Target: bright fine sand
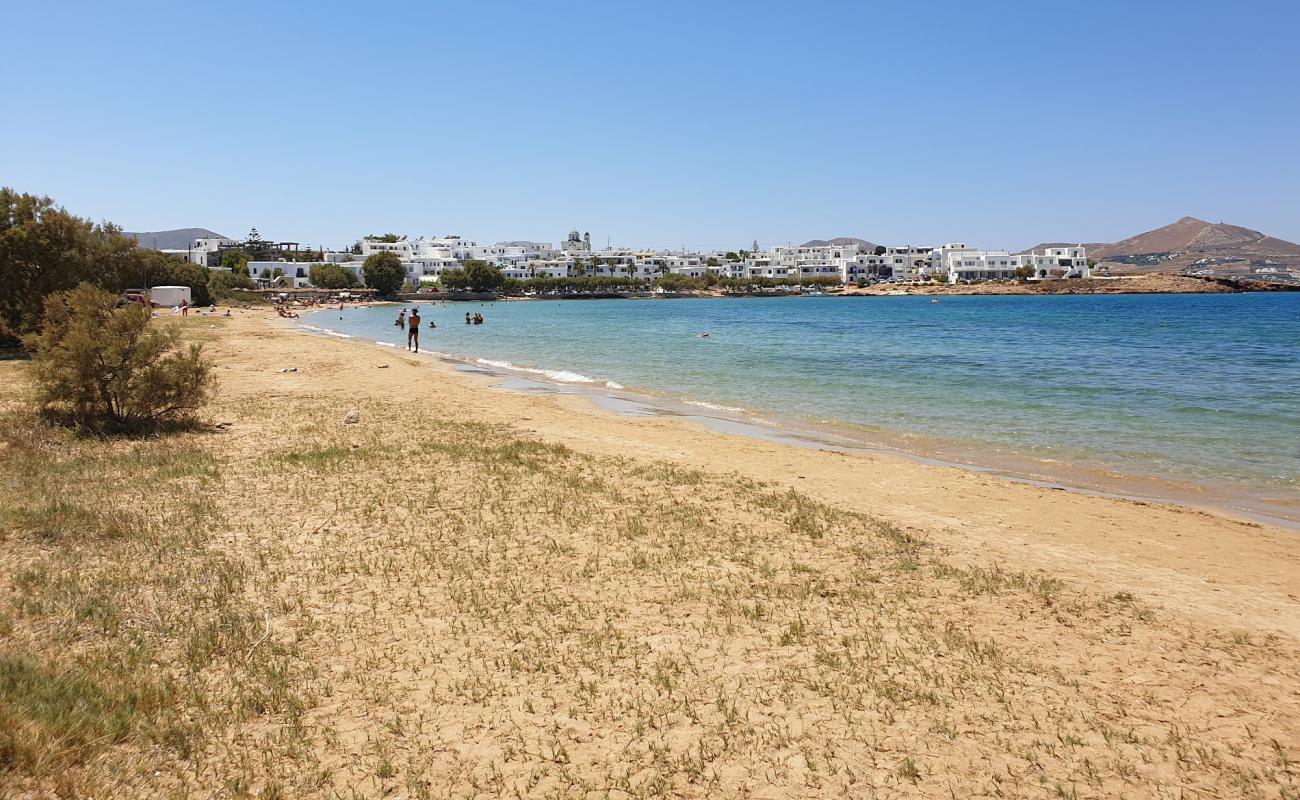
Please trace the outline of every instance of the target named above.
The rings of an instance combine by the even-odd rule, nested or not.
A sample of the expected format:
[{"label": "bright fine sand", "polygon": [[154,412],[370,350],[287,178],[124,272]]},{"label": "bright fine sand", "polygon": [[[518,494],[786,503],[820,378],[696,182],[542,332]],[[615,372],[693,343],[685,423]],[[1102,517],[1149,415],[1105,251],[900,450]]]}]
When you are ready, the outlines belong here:
[{"label": "bright fine sand", "polygon": [[[678,418],[614,416],[581,397],[510,393],[437,360],[360,342],[309,336],[260,311],[183,322],[217,362],[218,396],[202,416],[215,427],[151,442],[29,442],[12,433],[0,456],[9,507],[0,518],[0,645],[11,687],[30,679],[27,695],[1,694],[0,768],[0,797],[891,797],[1300,798],[1300,534],[1205,512],[1042,488],[896,456],[828,452],[712,432]],[[56,713],[55,679],[105,706],[129,693],[134,709],[119,722],[89,715],[75,726]],[[0,363],[6,414],[25,390],[25,363]],[[69,519],[102,532],[88,543]]]}]

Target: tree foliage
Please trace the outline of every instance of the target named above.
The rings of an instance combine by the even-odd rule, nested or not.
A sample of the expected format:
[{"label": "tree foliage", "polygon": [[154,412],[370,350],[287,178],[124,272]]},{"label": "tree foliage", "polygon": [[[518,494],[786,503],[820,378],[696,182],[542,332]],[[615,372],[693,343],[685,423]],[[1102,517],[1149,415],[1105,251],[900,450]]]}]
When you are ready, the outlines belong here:
[{"label": "tree foliage", "polygon": [[206,267],[187,262],[173,255],[142,248],[137,251],[136,256],[137,266],[131,271],[130,285],[140,287],[165,285],[188,286],[191,290],[191,302],[195,305],[207,305],[211,303],[208,285],[211,272]]},{"label": "tree foliage", "polygon": [[182,347],[176,325],[151,324],[149,311],[135,304],[118,307],[118,295],[83,283],[73,289],[50,294],[45,299],[40,333],[28,336],[28,345],[34,352],[34,369],[40,406],[79,425],[99,430],[138,430],[185,421],[210,398],[215,383],[210,364],[203,356],[201,343]]},{"label": "tree foliage", "polygon": [[245,275],[249,273],[248,267],[249,257],[247,253],[237,249],[228,249],[221,255],[220,265],[229,269],[233,272]]},{"label": "tree foliage", "polygon": [[368,257],[363,264],[363,273],[366,286],[375,290],[381,296],[391,295],[397,292],[403,285],[405,278],[405,272],[401,260],[394,252],[379,252]]},{"label": "tree foliage", "polygon": [[468,286],[468,279],[463,269],[448,269],[443,271],[439,277],[439,281],[445,289],[453,291],[460,291],[465,290]]},{"label": "tree foliage", "polygon": [[335,264],[319,264],[311,267],[309,274],[311,283],[317,288],[330,289],[348,289],[357,285],[357,281],[352,271]]},{"label": "tree foliage", "polygon": [[116,292],[128,287],[139,271],[141,258],[135,240],[122,236],[119,229],[109,224],[99,224],[72,215],[49,198],[20,193],[8,188],[0,188],[0,337],[16,338],[36,330],[40,322],[44,298],[53,292],[72,288],[84,281]]},{"label": "tree foliage", "polygon": [[255,284],[248,275],[235,272],[211,272],[208,281],[208,293],[214,301],[224,301],[233,296],[235,289],[255,289]]},{"label": "tree foliage", "polygon": [[503,285],[505,279],[500,269],[495,266],[482,261],[471,260],[466,263],[464,270],[467,285],[472,291],[479,292],[495,291]]}]

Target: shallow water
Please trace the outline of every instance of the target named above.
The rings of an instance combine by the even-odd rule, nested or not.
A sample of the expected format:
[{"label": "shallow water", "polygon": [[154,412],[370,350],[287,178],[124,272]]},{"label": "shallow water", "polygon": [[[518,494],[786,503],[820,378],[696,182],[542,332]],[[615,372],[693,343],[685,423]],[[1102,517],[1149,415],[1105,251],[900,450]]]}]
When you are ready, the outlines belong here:
[{"label": "shallow water", "polygon": [[[763,419],[835,424],[838,430],[947,443],[957,450],[1200,483],[1289,502],[1297,500],[1300,430],[1300,293],[1269,294],[1097,296],[945,296],[939,304],[922,297],[612,300],[424,305],[420,313],[439,327],[424,331],[423,348],[477,360],[493,368],[525,368],[539,379],[596,387],[633,387],[696,405]],[[311,314],[310,325],[385,343],[403,343],[393,306]],[[464,325],[465,311],[484,313],[486,325]]]}]

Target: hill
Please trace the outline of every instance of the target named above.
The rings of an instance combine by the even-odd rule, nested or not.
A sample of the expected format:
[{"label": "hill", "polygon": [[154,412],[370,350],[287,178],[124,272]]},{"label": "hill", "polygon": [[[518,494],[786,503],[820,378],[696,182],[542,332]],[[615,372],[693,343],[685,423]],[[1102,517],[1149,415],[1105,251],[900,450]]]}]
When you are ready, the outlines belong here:
[{"label": "hill", "polygon": [[[1114,243],[1085,243],[1090,258],[1100,262],[1107,262],[1132,271],[1151,271],[1174,272],[1189,268],[1234,272],[1250,272],[1259,267],[1300,268],[1300,244],[1276,238],[1256,230],[1224,223],[1213,223],[1190,216],[1185,216],[1168,225],[1138,234]],[[1042,243],[1030,249],[1039,250],[1063,244]]]},{"label": "hill", "polygon": [[155,249],[187,249],[193,240],[199,238],[228,238],[216,232],[202,228],[183,228],[163,231],[145,232],[124,232],[125,236],[135,238],[140,246]]},{"label": "hill", "polygon": [[1300,245],[1269,236],[1259,231],[1223,223],[1212,223],[1189,216],[1185,216],[1173,223],[1126,239],[1111,245],[1102,245],[1097,248],[1097,255],[1104,259],[1159,254],[1191,254],[1222,257],[1237,256],[1246,258],[1275,256],[1284,257],[1300,257]]},{"label": "hill", "polygon": [[872,249],[877,246],[875,243],[862,239],[854,237],[838,237],[828,240],[815,239],[804,243],[800,246],[807,247],[844,246],[860,246]]}]

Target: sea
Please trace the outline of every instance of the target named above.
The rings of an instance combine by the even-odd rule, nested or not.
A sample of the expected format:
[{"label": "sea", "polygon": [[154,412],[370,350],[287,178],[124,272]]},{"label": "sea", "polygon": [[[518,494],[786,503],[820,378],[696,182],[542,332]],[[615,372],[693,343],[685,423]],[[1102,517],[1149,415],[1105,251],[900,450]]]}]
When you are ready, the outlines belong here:
[{"label": "sea", "polygon": [[[677,414],[727,430],[829,449],[887,450],[1053,486],[1220,508],[1297,527],[1300,511],[1300,293],[986,296],[803,297],[578,300],[421,304],[424,351],[468,371],[498,375],[505,390],[586,393],[610,409],[633,414]],[[399,305],[319,311],[304,318],[305,330],[401,348],[405,333],[394,325]],[[465,324],[465,313],[484,315],[483,325]]]}]

